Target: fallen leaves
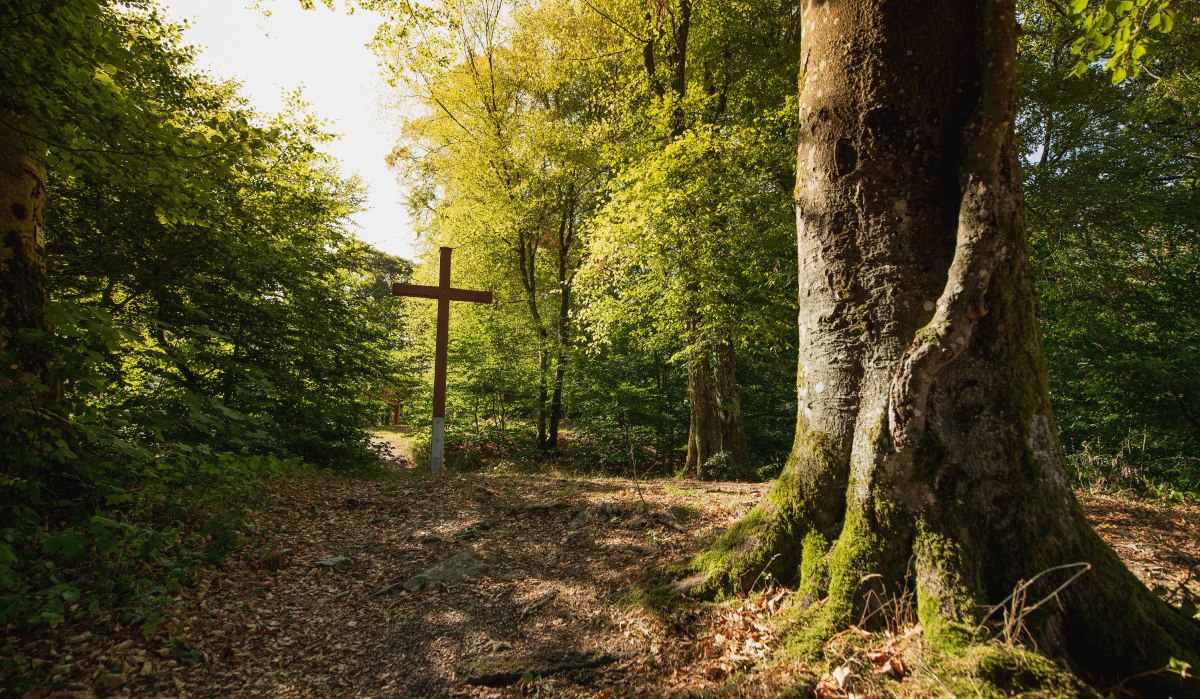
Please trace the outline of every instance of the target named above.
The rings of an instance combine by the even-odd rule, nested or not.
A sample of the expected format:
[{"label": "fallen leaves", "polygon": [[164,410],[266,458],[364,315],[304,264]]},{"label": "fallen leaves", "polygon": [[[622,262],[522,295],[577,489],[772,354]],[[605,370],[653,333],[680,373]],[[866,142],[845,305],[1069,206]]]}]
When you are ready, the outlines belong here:
[{"label": "fallen leaves", "polygon": [[[821,699],[850,699],[921,676],[915,655],[923,642],[920,624],[895,624],[891,632],[851,626],[829,668],[814,673],[806,664],[779,660],[780,614],[792,602],[790,589],[771,585],[744,599],[665,614],[613,604],[616,593],[641,577],[647,564],[696,551],[704,533],[732,522],[765,492],[767,485],[725,484],[690,487],[677,481],[644,481],[636,488],[624,479],[538,476],[453,476],[436,481],[409,475],[374,482],[312,475],[277,484],[256,522],[269,536],[227,562],[201,570],[194,585],[165,602],[157,632],[145,638],[120,618],[97,619],[6,641],[2,655],[12,659],[2,683],[23,682],[31,699],[52,695],[171,696],[511,696],[517,688],[464,687],[458,670],[464,659],[483,653],[539,653],[569,648],[610,652],[622,659],[586,674],[538,678],[526,688],[553,690],[555,696],[654,696],[714,693],[733,682],[742,696],[777,697],[802,677]],[[1105,536],[1144,578],[1194,586],[1186,570],[1200,559],[1200,507],[1159,505],[1084,497]],[[472,551],[496,569],[490,577],[437,585],[415,593],[387,588],[460,551]],[[692,514],[683,528],[671,509],[682,504]]]}]

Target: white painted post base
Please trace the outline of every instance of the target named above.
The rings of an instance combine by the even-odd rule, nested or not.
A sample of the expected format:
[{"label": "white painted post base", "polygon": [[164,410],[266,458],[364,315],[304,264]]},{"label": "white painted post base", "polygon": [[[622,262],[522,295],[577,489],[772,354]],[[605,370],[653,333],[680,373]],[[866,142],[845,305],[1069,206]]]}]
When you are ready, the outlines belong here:
[{"label": "white painted post base", "polygon": [[444,417],[433,417],[430,447],[430,458],[431,474],[438,475],[442,473],[444,468],[443,464],[444,456]]}]

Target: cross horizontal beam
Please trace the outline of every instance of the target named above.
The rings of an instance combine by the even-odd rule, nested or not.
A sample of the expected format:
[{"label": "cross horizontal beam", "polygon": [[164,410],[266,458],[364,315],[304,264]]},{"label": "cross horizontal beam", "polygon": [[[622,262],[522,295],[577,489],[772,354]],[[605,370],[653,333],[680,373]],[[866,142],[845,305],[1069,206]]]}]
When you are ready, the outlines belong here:
[{"label": "cross horizontal beam", "polygon": [[[397,296],[408,296],[435,299],[442,299],[442,287],[437,286],[408,284],[396,282],[392,287],[392,295]],[[493,302],[493,292],[451,288],[446,288],[445,293],[447,299],[454,301],[465,301],[489,304]]]}]

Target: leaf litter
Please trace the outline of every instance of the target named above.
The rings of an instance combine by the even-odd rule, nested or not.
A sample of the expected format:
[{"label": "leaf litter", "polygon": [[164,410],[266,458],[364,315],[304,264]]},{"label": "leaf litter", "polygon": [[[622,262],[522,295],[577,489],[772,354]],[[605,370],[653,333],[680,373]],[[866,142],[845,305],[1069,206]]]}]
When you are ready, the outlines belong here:
[{"label": "leaf litter", "polygon": [[[802,682],[816,697],[851,697],[857,676],[902,683],[920,661],[921,628],[914,622],[882,633],[853,627],[827,648],[828,668],[779,659],[776,620],[791,591],[773,586],[733,602],[664,612],[619,602],[650,565],[670,563],[696,551],[747,512],[770,485],[541,475],[460,475],[431,479],[399,466],[388,478],[369,480],[308,473],[271,486],[253,522],[264,535],[231,558],[198,571],[195,584],[174,596],[153,634],[109,615],[24,633],[7,629],[2,695],[30,697],[315,697],[694,696],[722,690],[736,696],[775,697]],[[1177,596],[1196,595],[1200,545],[1200,505],[1143,502],[1120,496],[1088,495],[1080,499],[1099,532],[1147,584]],[[463,553],[483,565],[463,576],[406,590],[405,582]]]}]

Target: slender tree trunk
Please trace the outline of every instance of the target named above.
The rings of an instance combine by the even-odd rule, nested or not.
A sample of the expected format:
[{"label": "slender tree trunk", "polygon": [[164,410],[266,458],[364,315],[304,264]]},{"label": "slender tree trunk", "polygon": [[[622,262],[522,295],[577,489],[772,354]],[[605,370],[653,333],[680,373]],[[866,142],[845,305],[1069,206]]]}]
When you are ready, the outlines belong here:
[{"label": "slender tree trunk", "polygon": [[[1197,664],[1200,627],[1150,593],[1091,530],[1069,486],[1049,405],[1046,367],[1035,311],[1013,132],[1016,18],[1013,0],[808,0],[803,7],[797,201],[800,339],[796,438],[789,462],[768,497],[690,566],[695,574],[682,586],[705,595],[743,590],[768,577],[797,584],[801,607],[795,642],[813,647],[911,583],[928,639],[949,646],[961,640],[1021,582],[1049,570],[1028,593],[1031,601],[1045,596],[1086,565],[1090,569],[1025,619],[1038,648],[1101,680],[1160,670],[1172,656]],[[1142,683],[1169,681],[1161,674],[1138,679]]]},{"label": "slender tree trunk", "polygon": [[542,318],[538,304],[538,297],[536,269],[537,253],[539,248],[537,235],[531,234],[523,237],[515,247],[521,279],[531,320],[537,332],[538,376],[537,435],[537,445],[539,449],[547,449],[547,420],[549,357],[549,333]]},{"label": "slender tree trunk", "polygon": [[549,393],[548,384],[549,364],[548,331],[543,327],[538,330],[538,394],[537,417],[537,444],[539,449],[548,449],[547,434],[547,410]]},{"label": "slender tree trunk", "polygon": [[695,346],[687,352],[688,397],[690,411],[686,459],[683,472],[698,477],[704,477],[703,467],[713,456],[722,451],[721,439],[721,428],[712,372],[710,354],[704,347]]},{"label": "slender tree trunk", "polygon": [[557,338],[555,363],[547,448],[556,448],[558,444],[559,423],[563,415],[563,393],[568,349],[570,341],[570,309],[574,270],[571,266],[571,250],[574,240],[575,190],[573,185],[568,188],[563,216],[559,226],[557,265],[557,281],[559,288],[559,305],[557,321]]},{"label": "slender tree trunk", "polygon": [[51,329],[45,317],[45,308],[48,301],[48,286],[44,242],[45,228],[44,213],[46,190],[44,169],[18,133],[0,123],[0,266],[0,350],[11,374],[11,381],[25,385],[0,385],[0,396],[12,405],[1,405],[5,412],[21,407],[38,409],[54,398],[53,391],[37,388],[48,385],[47,378],[51,357],[44,343],[24,342],[19,336],[22,331],[48,334]]},{"label": "slender tree trunk", "polygon": [[565,370],[565,359],[563,355],[563,350],[561,347],[557,350],[556,365],[550,402],[551,406],[548,429],[547,448],[553,449],[558,447],[559,425],[562,417],[563,403],[563,394]]}]

